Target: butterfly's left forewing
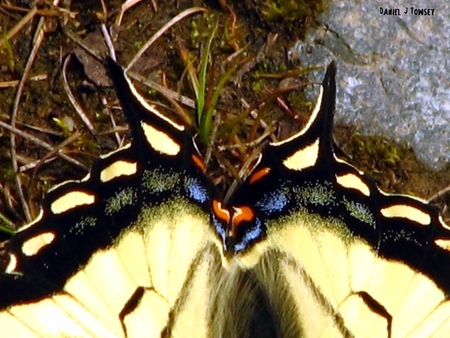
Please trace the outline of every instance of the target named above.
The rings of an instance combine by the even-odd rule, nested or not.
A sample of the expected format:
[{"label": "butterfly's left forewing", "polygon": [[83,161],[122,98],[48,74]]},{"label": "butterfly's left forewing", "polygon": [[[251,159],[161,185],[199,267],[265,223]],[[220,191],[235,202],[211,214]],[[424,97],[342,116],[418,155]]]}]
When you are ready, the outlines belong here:
[{"label": "butterfly's left forewing", "polygon": [[200,336],[206,335],[209,318],[207,311],[212,290],[211,277],[215,265],[220,264],[220,224],[215,221],[209,210],[214,193],[202,171],[201,161],[192,141],[192,135],[182,126],[166,118],[153,107],[145,103],[117,65],[110,62],[111,74],[124,109],[130,121],[133,139],[130,144],[96,161],[90,174],[80,181],[65,183],[52,190],[44,201],[42,216],[17,232],[8,243],[9,265],[0,280],[0,326],[8,330],[11,336],[29,336],[52,337],[67,336],[100,337],[140,337],[142,332],[148,332],[149,336],[184,336],[185,328],[195,322]]}]

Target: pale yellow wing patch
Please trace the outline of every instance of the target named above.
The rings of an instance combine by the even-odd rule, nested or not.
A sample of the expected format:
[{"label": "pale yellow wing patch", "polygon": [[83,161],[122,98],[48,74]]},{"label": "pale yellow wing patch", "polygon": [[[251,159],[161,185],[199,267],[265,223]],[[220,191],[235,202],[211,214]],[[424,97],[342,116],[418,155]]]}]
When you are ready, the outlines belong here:
[{"label": "pale yellow wing patch", "polygon": [[0,314],[0,324],[2,328],[8,328],[8,334],[12,337],[23,337],[36,338],[40,337],[36,331],[29,327],[19,318],[10,313],[6,311],[2,311]]},{"label": "pale yellow wing patch", "polygon": [[45,232],[32,237],[27,239],[22,245],[22,251],[25,255],[29,256],[33,256],[39,253],[41,249],[51,244],[55,238],[55,234],[51,232]]},{"label": "pale yellow wing patch", "polygon": [[443,302],[431,313],[422,321],[418,323],[416,327],[407,337],[418,338],[426,337],[439,338],[446,338],[449,336],[450,328],[450,301]]},{"label": "pale yellow wing patch", "polygon": [[141,122],[141,127],[144,132],[146,139],[148,143],[153,149],[162,154],[173,156],[178,155],[182,147],[179,143],[166,133],[144,122]]},{"label": "pale yellow wing patch", "polygon": [[311,278],[317,285],[325,297],[330,301],[333,306],[337,306],[350,292],[350,284],[348,266],[348,258],[347,247],[339,236],[335,233],[319,230],[325,226],[325,220],[320,217],[309,215],[302,217],[300,215],[285,223],[279,231],[275,231],[268,240],[273,246],[295,258]]},{"label": "pale yellow wing patch", "polygon": [[[299,323],[308,323],[303,328],[304,337],[339,337],[341,336],[330,315],[319,303],[307,280],[304,279],[304,276],[289,265],[285,264],[280,272],[283,274],[288,282],[287,287],[289,292],[293,295],[296,305],[297,319]],[[295,309],[284,309],[291,311]]]},{"label": "pale yellow wing patch", "polygon": [[389,218],[401,217],[409,219],[412,221],[422,225],[427,226],[431,224],[431,217],[428,213],[421,210],[413,206],[408,205],[404,204],[397,204],[386,207],[380,209],[381,214],[386,217]]},{"label": "pale yellow wing patch", "polygon": [[[198,209],[183,202],[169,202],[158,208],[150,208],[142,212],[139,219],[134,226],[123,233],[111,247],[95,252],[85,267],[68,279],[62,293],[33,304],[13,306],[9,311],[0,313],[0,326],[9,325],[17,331],[19,336],[56,337],[70,336],[85,337],[139,337],[145,332],[158,337],[168,324],[170,312],[175,311],[176,315],[170,324],[173,337],[186,337],[187,327],[194,337],[207,337],[209,320],[209,303],[211,299],[213,281],[211,277],[212,263],[221,261],[219,250],[220,245],[209,224],[207,216]],[[125,308],[139,288],[145,289],[135,308],[131,308],[124,312]]]},{"label": "pale yellow wing patch", "polygon": [[[160,210],[148,210],[152,214],[158,214],[157,218],[145,234],[147,259],[150,263],[150,272],[153,287],[172,304],[178,298],[189,269],[194,267],[192,261],[212,243],[216,243],[216,248],[220,245],[213,232],[206,217],[193,211],[189,212],[189,207],[186,205],[171,205],[169,210],[163,205]],[[143,223],[146,218],[144,210],[142,221]]]},{"label": "pale yellow wing patch", "polygon": [[[418,324],[425,321],[430,316],[432,312],[436,310],[445,298],[445,296],[441,290],[437,288],[435,284],[427,278],[425,276],[415,273],[409,284],[404,285],[405,290],[402,294],[402,298],[397,309],[393,314],[393,336],[399,337],[408,336],[410,332],[413,332]],[[450,319],[450,311],[446,313]],[[398,291],[392,289],[391,293]]]},{"label": "pale yellow wing patch", "polygon": [[329,232],[324,232],[317,236],[316,240],[319,246],[320,256],[323,261],[327,276],[327,280],[323,281],[319,284],[323,293],[335,308],[346,298],[351,291],[349,277],[352,272],[348,270],[348,257],[347,246],[336,234]]},{"label": "pale yellow wing patch", "polygon": [[390,314],[394,314],[398,307],[404,300],[404,295],[405,289],[409,284],[415,274],[413,270],[406,265],[396,262],[392,262],[381,259],[376,259],[373,268],[371,272],[371,276],[363,290],[354,290],[357,291],[366,291],[381,304],[383,305]]},{"label": "pale yellow wing patch", "polygon": [[[308,214],[299,212],[295,217],[288,218],[270,227],[271,231],[259,257],[263,257],[264,251],[273,250],[286,253],[289,258],[280,260],[281,272],[288,282],[289,291],[297,300],[298,319],[305,324],[303,328],[306,337],[339,337],[347,330],[357,337],[388,337],[388,327],[389,319],[374,311],[364,300],[362,295],[366,294],[388,312],[392,317],[391,338],[409,337],[409,334],[426,331],[426,327],[423,323],[430,323],[430,318],[437,318],[433,327],[441,332],[447,332],[439,328],[438,322],[445,326],[450,325],[444,318],[446,314],[450,319],[450,309],[445,301],[445,295],[429,278],[413,270],[404,263],[387,260],[377,255],[373,248],[362,240],[349,235],[340,221],[333,219],[325,219]],[[333,317],[335,313],[342,319],[345,329],[338,328],[339,320]],[[293,257],[298,265],[297,271],[290,262]]]},{"label": "pale yellow wing patch", "polygon": [[216,287],[216,285],[212,285],[210,271],[211,273],[211,261],[206,257],[198,266],[198,273],[196,273],[190,283],[188,296],[185,298],[186,306],[182,306],[176,314],[176,322],[172,331],[172,337],[179,338],[199,338],[208,337],[209,316],[214,315],[211,311],[210,303],[212,295],[211,289]]},{"label": "pale yellow wing patch", "polygon": [[92,281],[89,275],[84,271],[80,271],[71,278],[65,285],[64,290],[70,294],[75,298],[95,317],[105,326],[115,333],[118,337],[124,334],[117,313],[112,309],[102,296],[101,292],[98,289],[102,287],[102,285],[95,285],[99,281],[97,280]]},{"label": "pale yellow wing patch", "polygon": [[[103,325],[75,300],[71,297],[67,295],[57,295],[50,298],[48,298],[36,303],[24,305],[17,305],[11,308],[8,312],[12,315],[17,318],[34,332],[37,337],[65,337],[69,336],[78,337],[119,337],[123,336],[111,331]],[[0,316],[0,324],[3,325],[6,315]],[[25,335],[16,335],[16,337],[28,337]]]},{"label": "pale yellow wing patch", "polygon": [[126,327],[128,338],[141,338],[144,331],[146,336],[151,337],[159,337],[167,324],[168,320],[168,316],[170,309],[169,305],[163,297],[152,290],[145,290],[142,298],[138,306],[124,318],[124,323]]},{"label": "pale yellow wing patch", "polygon": [[[372,297],[393,316],[392,329],[392,337],[405,337],[414,330],[415,326],[429,316],[445,298],[441,290],[427,277],[414,271],[406,265],[395,261],[390,261],[377,257],[368,245],[356,242],[350,249],[350,265],[352,273],[351,282],[353,292],[366,292]],[[371,311],[362,306],[360,310],[356,307],[353,311],[359,315],[346,316],[346,322],[350,327],[358,322],[370,322]],[[343,303],[344,309],[349,305]]]},{"label": "pale yellow wing patch", "polygon": [[320,139],[317,139],[312,143],[303,148],[299,149],[294,153],[283,160],[283,165],[287,168],[292,170],[299,171],[309,168],[313,167],[316,163],[318,159],[319,151],[319,147]]},{"label": "pale yellow wing patch", "polygon": [[117,177],[126,176],[131,176],[137,173],[137,162],[130,162],[122,160],[117,161],[112,163],[107,167],[103,169],[100,173],[100,181],[104,183],[108,182],[112,180]]},{"label": "pale yellow wing patch", "polygon": [[368,185],[362,180],[362,178],[357,175],[353,173],[346,173],[348,174],[340,175],[336,175],[336,180],[338,184],[345,188],[349,188],[357,190],[366,196],[370,196],[370,189]]},{"label": "pale yellow wing patch", "polygon": [[123,307],[133,294],[138,286],[131,277],[126,267],[120,259],[115,247],[111,249],[97,252],[91,260],[84,270],[93,285],[95,285],[100,296],[103,300],[114,313],[119,313]]},{"label": "pale yellow wing patch", "polygon": [[51,211],[55,214],[59,214],[73,209],[78,206],[85,205],[90,205],[95,203],[95,195],[92,193],[84,191],[78,191],[74,190],[61,196],[52,202],[50,206]]},{"label": "pale yellow wing patch", "polygon": [[374,337],[381,338],[388,338],[388,320],[382,316],[371,310],[359,295],[354,294],[349,296],[338,308],[339,312],[345,321],[345,324],[354,335],[354,337],[363,338],[370,338]]},{"label": "pale yellow wing patch", "polygon": [[[220,244],[210,227],[208,219],[204,214],[184,203],[174,203],[168,206],[163,205],[158,209],[147,210],[141,213],[142,217],[138,222],[137,227],[146,222],[145,232],[146,252],[153,289],[167,301],[169,308],[173,310],[178,305],[175,320],[172,326],[172,337],[187,337],[191,334],[196,337],[206,336],[208,323],[208,303],[210,299],[210,291],[213,283],[211,274],[212,266],[212,253],[216,254],[216,261],[220,262],[219,248]],[[183,299],[183,303],[176,305],[181,296]],[[158,316],[162,315],[158,311]]]},{"label": "pale yellow wing patch", "polygon": [[134,281],[135,284],[141,287],[151,287],[152,284],[150,274],[149,263],[145,254],[147,247],[141,231],[130,231],[122,236],[120,243],[116,248],[116,250],[124,266],[127,270],[129,275]]},{"label": "pale yellow wing patch", "polygon": [[[314,280],[328,281],[328,278],[325,266],[322,257],[321,259],[319,248],[315,240],[312,235],[305,226],[297,222],[306,222],[299,217],[298,219],[294,219],[294,223],[279,231],[275,231],[269,236],[268,241],[273,248],[279,248],[280,251],[285,252],[295,258],[295,260],[301,264],[302,269],[308,272],[309,276]],[[299,226],[294,226],[295,223]]]},{"label": "pale yellow wing patch", "polygon": [[373,267],[375,263],[376,258],[372,250],[369,245],[363,242],[355,241],[349,248],[349,271],[358,273],[350,273],[350,279],[351,289],[356,291],[360,290],[364,290],[365,286],[369,283],[372,273]]}]

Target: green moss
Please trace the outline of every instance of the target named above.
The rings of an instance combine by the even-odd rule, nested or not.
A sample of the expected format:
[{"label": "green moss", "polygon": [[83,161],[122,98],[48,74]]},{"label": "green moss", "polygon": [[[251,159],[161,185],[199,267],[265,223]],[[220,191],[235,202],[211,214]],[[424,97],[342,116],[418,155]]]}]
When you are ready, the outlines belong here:
[{"label": "green moss", "polygon": [[378,163],[382,163],[384,167],[385,166],[390,166],[394,167],[400,165],[402,157],[406,156],[406,150],[391,142],[382,137],[370,137],[358,136],[353,139],[354,144],[363,155],[364,153],[364,160],[368,162],[374,161]]},{"label": "green moss", "polygon": [[263,19],[268,22],[282,22],[289,30],[299,26],[299,24],[304,27],[309,25],[307,23],[311,21],[317,14],[325,9],[325,7],[322,1],[308,0],[267,0],[263,2],[260,14]]}]

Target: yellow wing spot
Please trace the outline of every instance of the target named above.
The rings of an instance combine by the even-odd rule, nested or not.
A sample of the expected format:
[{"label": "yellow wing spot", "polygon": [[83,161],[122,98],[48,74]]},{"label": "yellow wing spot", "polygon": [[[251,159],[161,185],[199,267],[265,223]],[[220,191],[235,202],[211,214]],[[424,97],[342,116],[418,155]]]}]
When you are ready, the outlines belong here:
[{"label": "yellow wing spot", "polygon": [[101,171],[100,176],[100,180],[104,183],[112,180],[117,177],[124,176],[130,176],[136,174],[137,170],[137,162],[129,162],[122,160],[120,160],[113,163]]},{"label": "yellow wing spot", "polygon": [[420,224],[425,226],[430,225],[431,221],[431,216],[427,213],[413,206],[402,204],[397,204],[399,205],[394,205],[387,207],[381,209],[381,212],[384,217],[391,218],[398,218],[396,217],[406,218],[412,221]]},{"label": "yellow wing spot", "polygon": [[65,212],[74,208],[78,206],[85,205],[89,205],[95,203],[95,195],[93,194],[82,191],[71,191],[53,201],[50,207],[51,211],[55,214],[59,214]]},{"label": "yellow wing spot", "polygon": [[337,183],[343,187],[357,190],[366,196],[370,196],[370,189],[366,183],[358,176],[352,173],[348,173],[340,176],[336,176]]},{"label": "yellow wing spot", "polygon": [[162,154],[173,156],[177,155],[181,150],[180,144],[175,141],[167,134],[163,132],[144,122],[141,122],[141,126],[143,130],[146,137],[147,141],[152,148]]},{"label": "yellow wing spot", "polygon": [[9,256],[9,262],[5,270],[5,272],[11,274],[16,272],[15,270],[17,266],[17,256],[13,254],[10,253]]},{"label": "yellow wing spot", "polygon": [[435,242],[436,245],[445,250],[450,251],[450,240],[448,239],[436,239]]},{"label": "yellow wing spot", "polygon": [[55,238],[55,234],[51,232],[45,232],[30,238],[25,241],[22,245],[22,252],[27,256],[33,256],[37,254],[40,250],[46,246],[50,245],[54,240]]},{"label": "yellow wing spot", "polygon": [[312,167],[316,164],[318,158],[319,150],[319,144],[320,142],[318,138],[313,143],[303,148],[298,150],[293,154],[284,160],[283,163],[284,166],[289,169],[299,171]]}]

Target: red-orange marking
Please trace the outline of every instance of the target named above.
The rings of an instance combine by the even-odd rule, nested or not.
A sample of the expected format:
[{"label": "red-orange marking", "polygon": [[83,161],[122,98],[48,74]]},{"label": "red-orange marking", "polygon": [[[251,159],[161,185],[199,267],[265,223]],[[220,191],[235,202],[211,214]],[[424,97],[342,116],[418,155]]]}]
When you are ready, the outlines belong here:
[{"label": "red-orange marking", "polygon": [[203,161],[199,156],[194,154],[193,156],[192,154],[192,159],[195,165],[203,172],[207,171],[206,170],[206,167]]},{"label": "red-orange marking", "polygon": [[251,185],[264,177],[268,174],[270,173],[271,169],[270,167],[266,167],[257,171],[250,176],[249,181]]},{"label": "red-orange marking", "polygon": [[245,206],[241,206],[243,207],[233,207],[233,208],[235,212],[233,216],[233,223],[240,223],[244,221],[252,221],[255,215],[251,207]]},{"label": "red-orange marking", "polygon": [[213,211],[217,217],[228,224],[230,222],[230,218],[231,219],[229,210],[223,207],[221,202],[217,200],[213,200],[212,204],[213,208]]},{"label": "red-orange marking", "polygon": [[248,221],[252,221],[253,220],[255,215],[254,214],[253,209],[247,206],[242,206],[244,207],[233,207],[234,211],[233,218],[232,216],[231,226],[229,230],[229,234],[230,238],[235,236],[237,232],[237,228],[242,224],[242,222]]}]

